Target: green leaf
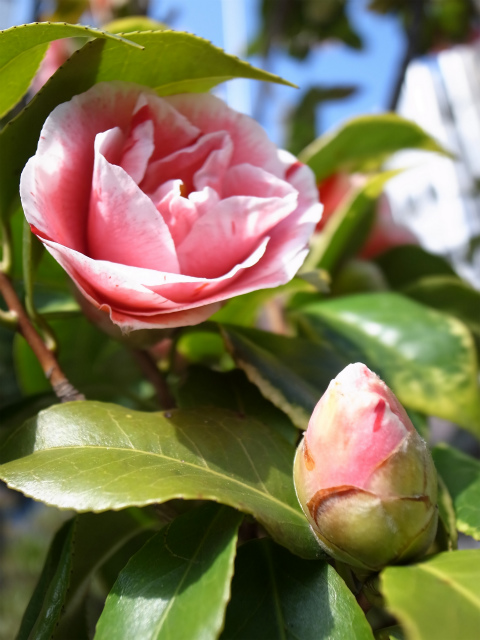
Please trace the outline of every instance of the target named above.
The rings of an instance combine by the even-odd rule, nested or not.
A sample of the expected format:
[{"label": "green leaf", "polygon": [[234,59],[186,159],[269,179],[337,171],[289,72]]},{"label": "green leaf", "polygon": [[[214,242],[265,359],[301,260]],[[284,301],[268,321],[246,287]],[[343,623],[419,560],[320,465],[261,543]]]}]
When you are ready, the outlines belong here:
[{"label": "green leaf", "polygon": [[[75,53],[50,79],[21,113],[0,132],[0,216],[10,215],[13,202],[18,194],[18,183],[21,172],[28,158],[34,154],[41,129],[46,118],[56,106],[87,90],[97,82],[118,80],[145,85],[153,89],[161,96],[189,92],[205,92],[222,82],[239,77],[268,81],[294,86],[279,77],[251,66],[217,48],[207,41],[187,33],[168,31],[159,31],[130,34],[128,41],[94,40]],[[131,42],[141,45],[143,49],[127,46]]]},{"label": "green leaf", "polygon": [[230,595],[230,586],[236,549],[237,531],[242,517],[237,511],[221,506],[208,504],[182,515],[150,540],[129,562],[120,575],[107,599],[104,610],[97,625],[95,640],[125,639],[159,640],[175,638],[216,639],[223,625],[224,611]]},{"label": "green leaf", "polygon": [[454,448],[441,444],[434,448],[432,453],[437,470],[447,487],[452,498],[456,516],[456,524],[459,531],[480,540],[480,462]]},{"label": "green leaf", "polygon": [[385,183],[399,172],[393,171],[380,173],[369,178],[363,187],[359,188],[348,200],[328,221],[323,231],[314,242],[313,248],[307,260],[307,264],[323,269],[331,273],[335,271],[343,260],[353,256],[360,250],[367,238],[375,219],[375,203],[383,190]]},{"label": "green leaf", "polygon": [[381,573],[381,590],[386,599],[388,609],[399,619],[409,640],[431,640],[448,639],[477,640],[480,626],[480,550],[466,550],[441,553],[421,563],[403,567],[388,567]]},{"label": "green leaf", "polygon": [[286,640],[346,640],[373,640],[371,629],[353,595],[333,568],[327,562],[302,560],[267,539],[251,541],[239,548],[232,586],[232,598],[227,608],[225,628],[220,640],[263,640],[280,638]]},{"label": "green leaf", "polygon": [[372,369],[390,386],[401,402],[408,407],[429,415],[434,415],[454,422],[480,436],[480,404],[477,377],[477,358],[471,335],[465,326],[456,319],[430,309],[395,293],[376,293],[350,296],[307,305],[295,313],[295,318],[306,333],[314,340],[327,340],[351,362],[360,360]]},{"label": "green leaf", "polygon": [[457,277],[454,270],[444,258],[430,253],[420,247],[413,245],[405,245],[394,247],[375,258],[375,261],[382,270],[391,288],[400,290],[421,278],[432,276],[448,276]]},{"label": "green leaf", "polygon": [[41,575],[23,618],[20,629],[17,636],[17,640],[50,640],[61,613],[69,586],[75,530],[75,520],[71,520],[64,524],[55,537],[51,546]]},{"label": "green leaf", "polygon": [[259,388],[263,395],[286,414],[297,427],[305,430],[313,410],[331,380],[350,362],[343,355],[333,350],[327,342],[320,344],[307,340],[277,335],[267,332],[230,325],[222,325],[222,332],[227,345],[237,365],[244,370],[249,380]]},{"label": "green leaf", "polygon": [[305,148],[299,155],[299,159],[311,167],[319,181],[339,171],[344,171],[348,172],[377,170],[391,154],[402,149],[419,149],[441,153],[449,155],[441,145],[416,124],[393,113],[376,115],[362,116],[353,119],[344,124],[337,130],[321,137]]},{"label": "green leaf", "polygon": [[480,350],[480,293],[465,282],[454,276],[433,276],[420,279],[403,289],[404,294],[424,304],[457,317],[468,326],[475,340],[478,350]]},{"label": "green leaf", "polygon": [[91,27],[61,23],[34,23],[14,27],[0,32],[0,85],[3,89],[0,93],[0,117],[4,116],[22,97],[27,91],[51,41],[68,37],[99,38],[121,41],[134,47],[138,46],[116,35]]},{"label": "green leaf", "polygon": [[292,477],[294,448],[272,429],[254,419],[240,418],[227,410],[201,409],[195,411],[177,410],[160,413],[141,413],[115,405],[83,401],[54,406],[44,411],[15,431],[4,442],[0,452],[0,476],[12,487],[30,496],[61,508],[72,508],[78,511],[100,511],[165,502],[174,498],[214,500],[239,509],[256,517],[277,541],[304,557],[316,557],[320,552],[296,499]]},{"label": "green leaf", "polygon": [[227,409],[237,412],[241,416],[253,417],[276,430],[292,445],[296,445],[298,438],[298,432],[288,417],[267,400],[262,395],[256,386],[248,381],[244,373],[238,369],[227,373],[222,373],[198,366],[190,367],[175,394],[179,408],[191,409],[210,406]]},{"label": "green leaf", "polygon": [[451,496],[446,485],[441,476],[437,473],[438,481],[438,493],[437,502],[439,519],[435,542],[438,547],[437,551],[451,551],[457,549],[458,543],[458,537],[456,520],[456,516]]}]

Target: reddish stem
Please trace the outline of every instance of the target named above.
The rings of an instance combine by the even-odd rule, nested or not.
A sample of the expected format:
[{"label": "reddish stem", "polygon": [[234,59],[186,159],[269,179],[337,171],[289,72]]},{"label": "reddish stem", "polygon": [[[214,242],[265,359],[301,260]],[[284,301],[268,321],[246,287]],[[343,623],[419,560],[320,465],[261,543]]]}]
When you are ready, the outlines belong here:
[{"label": "reddish stem", "polygon": [[9,310],[16,316],[18,323],[18,329],[28,343],[40,364],[55,393],[61,402],[66,402],[76,400],[83,400],[86,398],[76,390],[70,383],[61,369],[54,355],[47,347],[31,322],[16,293],[9,278],[4,274],[0,272],[0,291],[6,303]]}]

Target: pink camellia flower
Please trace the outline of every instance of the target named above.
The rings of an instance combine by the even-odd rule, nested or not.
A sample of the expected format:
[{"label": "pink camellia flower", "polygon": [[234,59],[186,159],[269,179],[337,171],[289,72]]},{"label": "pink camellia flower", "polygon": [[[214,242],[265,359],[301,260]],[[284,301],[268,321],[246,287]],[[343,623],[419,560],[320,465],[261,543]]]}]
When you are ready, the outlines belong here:
[{"label": "pink camellia flower", "polygon": [[308,428],[296,454],[294,473],[295,486],[300,504],[321,546],[334,558],[360,568],[375,571],[388,564],[404,562],[423,554],[433,541],[437,526],[436,494],[437,490],[436,472],[429,451],[394,394],[380,379],[362,363],[348,365],[331,383],[313,412]]},{"label": "pink camellia flower", "polygon": [[199,323],[216,311],[224,300],[257,289],[279,286],[292,278],[306,257],[308,241],[322,212],[312,171],[286,152],[278,150],[255,121],[233,110],[211,94],[187,94],[161,98],[143,86],[117,82],[97,84],[90,90],[57,107],[45,121],[36,154],[28,162],[21,177],[21,199],[30,227],[56,260],[62,265],[92,308],[126,332],[149,328],[165,328]]}]

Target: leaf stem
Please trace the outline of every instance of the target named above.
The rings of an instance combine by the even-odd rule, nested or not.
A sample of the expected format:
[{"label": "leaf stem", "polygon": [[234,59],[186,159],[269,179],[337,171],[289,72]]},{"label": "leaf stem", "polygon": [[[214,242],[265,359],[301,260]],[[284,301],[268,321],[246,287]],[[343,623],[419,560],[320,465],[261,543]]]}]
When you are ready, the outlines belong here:
[{"label": "leaf stem", "polygon": [[9,278],[4,273],[0,273],[0,291],[12,316],[16,317],[19,330],[31,348],[38,360],[55,393],[61,402],[86,399],[70,383],[61,369],[54,355],[47,347],[31,322],[16,293]]},{"label": "leaf stem", "polygon": [[146,350],[140,349],[133,349],[132,352],[139,366],[143,373],[150,381],[154,387],[161,406],[164,410],[175,408],[176,404],[165,379],[158,367],[154,359]]}]

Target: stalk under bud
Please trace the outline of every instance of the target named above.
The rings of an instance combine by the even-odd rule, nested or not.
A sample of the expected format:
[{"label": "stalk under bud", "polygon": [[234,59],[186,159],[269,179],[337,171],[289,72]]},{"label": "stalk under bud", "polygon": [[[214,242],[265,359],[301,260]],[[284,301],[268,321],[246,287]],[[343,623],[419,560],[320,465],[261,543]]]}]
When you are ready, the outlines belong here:
[{"label": "stalk under bud", "polygon": [[364,365],[359,363],[347,366],[331,383],[314,410],[304,437],[298,448],[294,465],[294,479],[298,500],[321,546],[334,558],[360,568],[377,571],[386,565],[405,562],[423,554],[433,541],[437,526],[437,476],[432,459],[425,443],[416,431],[402,406],[387,385]]}]

